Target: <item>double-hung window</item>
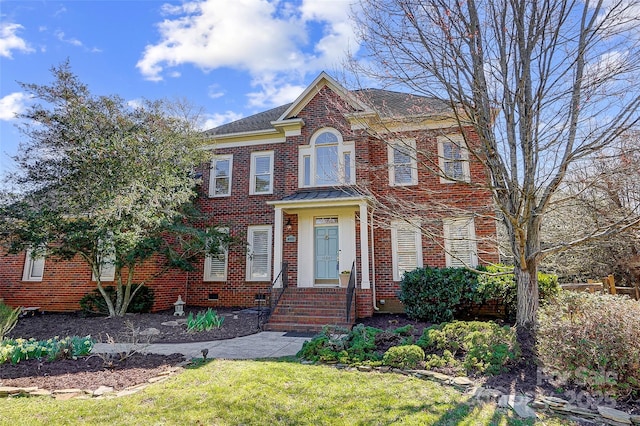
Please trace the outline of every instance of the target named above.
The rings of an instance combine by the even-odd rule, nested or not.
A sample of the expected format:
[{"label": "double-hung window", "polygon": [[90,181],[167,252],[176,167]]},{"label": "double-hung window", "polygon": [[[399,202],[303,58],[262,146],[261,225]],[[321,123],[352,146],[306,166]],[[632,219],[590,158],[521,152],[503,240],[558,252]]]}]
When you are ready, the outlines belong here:
[{"label": "double-hung window", "polygon": [[392,259],[393,273],[393,281],[400,281],[404,273],[415,269],[422,266],[423,262],[422,257],[421,230],[416,224],[418,222],[409,222],[399,220],[391,222]]},{"label": "double-hung window", "polygon": [[273,184],[274,154],[273,150],[268,152],[255,152],[251,154],[250,188],[250,195],[269,194],[273,193]]},{"label": "double-hung window", "polygon": [[354,143],[343,141],[342,136],[335,128],[323,128],[316,132],[311,138],[309,145],[300,147],[299,154],[299,187],[308,187],[335,186],[355,183],[355,166]]},{"label": "double-hung window", "polygon": [[210,173],[209,194],[210,197],[217,197],[228,196],[231,194],[232,180],[233,155],[221,155],[213,157]]},{"label": "double-hung window", "polygon": [[416,185],[418,181],[416,154],[416,144],[415,139],[410,139],[389,143],[388,148],[389,176],[389,181],[391,186],[399,186]]},{"label": "double-hung window", "polygon": [[[225,244],[220,244],[216,253],[209,254],[205,257],[204,270],[204,281],[227,281],[228,261],[228,246]],[[229,228],[218,228],[218,232],[222,234],[229,234]]]},{"label": "double-hung window", "polygon": [[474,223],[473,218],[452,218],[443,220],[444,226],[444,235],[446,262],[446,267],[472,267],[477,266],[478,262],[477,257],[477,247]]},{"label": "double-hung window", "polygon": [[272,234],[272,229],[271,225],[248,226],[247,275],[247,281],[270,281],[271,276]]},{"label": "double-hung window", "polygon": [[44,272],[45,257],[36,251],[31,249],[27,249],[26,251],[24,268],[23,273],[23,281],[42,281]]},{"label": "double-hung window", "polygon": [[470,174],[468,153],[463,136],[459,134],[438,137],[438,144],[439,166],[441,174],[440,183],[465,182],[470,182]]}]

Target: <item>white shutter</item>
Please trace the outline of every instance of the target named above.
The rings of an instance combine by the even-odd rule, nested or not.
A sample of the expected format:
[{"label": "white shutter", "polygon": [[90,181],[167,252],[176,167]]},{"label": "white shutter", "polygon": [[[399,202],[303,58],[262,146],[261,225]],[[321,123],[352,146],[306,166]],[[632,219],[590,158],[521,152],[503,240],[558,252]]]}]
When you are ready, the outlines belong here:
[{"label": "white shutter", "polygon": [[41,256],[34,257],[34,254],[32,250],[28,249],[25,256],[25,264],[23,272],[23,281],[42,281],[44,272],[44,266],[45,258]]},{"label": "white shutter", "polygon": [[399,221],[394,221],[391,228],[392,238],[392,252],[393,276],[395,281],[401,280],[404,273],[415,269],[422,266],[422,258],[421,233],[419,228],[408,223]]},{"label": "white shutter", "polygon": [[265,226],[255,226],[249,227],[248,236],[249,249],[247,255],[247,279],[255,281],[266,281],[270,280],[271,262],[271,225]]},{"label": "white shutter", "polygon": [[[228,248],[221,245],[217,254],[208,254],[205,259],[204,281],[226,281],[227,277],[228,261]],[[219,228],[218,231],[222,233],[227,233],[229,232],[228,228]]]},{"label": "white shutter", "polygon": [[227,250],[221,249],[219,253],[215,255],[209,255],[210,260],[208,269],[210,281],[222,281],[226,280],[227,260]]},{"label": "white shutter", "polygon": [[398,260],[398,272],[400,276],[405,272],[415,269],[417,266],[417,259],[415,230],[404,228],[406,229],[398,229],[397,234]]},{"label": "white shutter", "polygon": [[477,260],[475,234],[473,218],[469,219],[457,219],[445,220],[444,225],[445,244],[446,256],[446,263],[448,267],[454,267],[477,266]]}]

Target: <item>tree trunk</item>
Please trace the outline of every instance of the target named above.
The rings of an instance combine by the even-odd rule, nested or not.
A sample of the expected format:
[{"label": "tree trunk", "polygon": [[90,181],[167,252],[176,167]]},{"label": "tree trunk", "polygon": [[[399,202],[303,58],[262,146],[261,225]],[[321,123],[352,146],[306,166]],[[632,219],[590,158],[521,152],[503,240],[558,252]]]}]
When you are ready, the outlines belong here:
[{"label": "tree trunk", "polygon": [[514,269],[517,286],[517,306],[516,325],[533,331],[536,321],[536,317],[539,301],[539,292],[538,283],[537,264],[530,264],[526,266],[518,265]]},{"label": "tree trunk", "polygon": [[132,295],[131,289],[133,281],[134,271],[134,265],[128,265],[128,270],[127,281],[123,288],[120,312],[120,316],[124,316],[126,313],[131,300],[135,294],[135,290]]}]

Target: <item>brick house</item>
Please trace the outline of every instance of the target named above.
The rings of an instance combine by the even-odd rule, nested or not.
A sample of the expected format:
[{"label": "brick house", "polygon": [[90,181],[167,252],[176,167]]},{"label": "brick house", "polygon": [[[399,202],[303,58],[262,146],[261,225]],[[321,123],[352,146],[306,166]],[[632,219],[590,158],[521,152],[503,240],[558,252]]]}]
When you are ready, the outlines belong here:
[{"label": "brick house", "polygon": [[[403,309],[397,297],[402,273],[423,265],[442,267],[497,262],[496,229],[490,192],[485,189],[487,177],[481,163],[474,161],[466,148],[478,142],[471,130],[457,125],[449,105],[441,100],[376,89],[349,92],[324,72],[293,102],[207,131],[213,161],[204,171],[198,202],[203,210],[215,217],[215,226],[247,241],[246,247],[223,249],[222,254],[203,258],[199,272],[174,271],[149,284],[156,290],[156,309],[167,309],[179,295],[191,305],[221,307],[275,306],[268,326],[275,330],[316,329],[325,323],[348,325],[357,317],[371,316],[375,311],[397,311]],[[88,267],[71,262],[53,264],[24,255],[3,257],[0,267],[0,294],[10,305],[42,305],[49,310],[76,310],[79,298],[93,287]],[[351,271],[349,287],[340,286],[341,271]]]}]

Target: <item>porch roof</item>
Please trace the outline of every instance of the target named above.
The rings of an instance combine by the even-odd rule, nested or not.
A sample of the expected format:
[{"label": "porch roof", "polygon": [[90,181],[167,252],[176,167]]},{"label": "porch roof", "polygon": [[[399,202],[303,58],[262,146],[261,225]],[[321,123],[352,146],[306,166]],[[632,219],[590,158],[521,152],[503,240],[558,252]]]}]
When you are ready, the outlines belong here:
[{"label": "porch roof", "polygon": [[281,200],[268,202],[267,204],[284,207],[291,207],[299,205],[323,203],[328,206],[333,205],[356,205],[363,201],[367,200],[369,197],[363,194],[355,188],[351,187],[345,187],[343,188],[333,188],[321,189],[301,190],[282,198]]}]

